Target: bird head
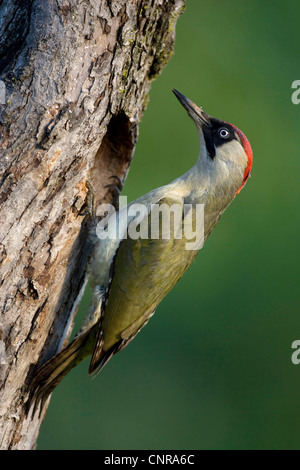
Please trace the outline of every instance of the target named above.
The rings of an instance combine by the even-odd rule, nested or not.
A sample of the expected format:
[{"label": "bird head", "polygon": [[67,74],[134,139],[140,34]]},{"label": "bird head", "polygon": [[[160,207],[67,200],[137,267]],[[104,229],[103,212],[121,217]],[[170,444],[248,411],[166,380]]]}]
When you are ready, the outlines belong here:
[{"label": "bird head", "polygon": [[207,114],[198,106],[174,88],[173,92],[194,122],[198,130],[200,141],[200,153],[199,162],[202,174],[206,174],[212,180],[216,187],[224,187],[229,184],[233,188],[234,194],[238,194],[245,184],[250,175],[253,158],[252,150],[249,142],[245,135],[235,126],[227,122],[212,117]]}]

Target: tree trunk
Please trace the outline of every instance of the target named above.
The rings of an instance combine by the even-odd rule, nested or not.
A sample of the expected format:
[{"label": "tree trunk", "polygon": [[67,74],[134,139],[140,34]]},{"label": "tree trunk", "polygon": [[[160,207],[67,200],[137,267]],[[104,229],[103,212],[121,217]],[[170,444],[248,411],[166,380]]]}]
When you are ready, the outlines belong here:
[{"label": "tree trunk", "polygon": [[130,164],[138,133],[138,125],[146,105],[151,80],[157,76],[169,59],[173,51],[175,23],[184,6],[184,0],[7,0],[0,2],[0,52],[1,94],[5,93],[5,104],[0,99],[0,130],[1,134],[0,167],[0,261],[0,449],[33,449],[47,404],[43,408],[41,416],[26,417],[24,405],[36,367],[51,357],[67,339],[71,328],[74,302],[83,284],[85,267],[90,250],[88,232],[89,219],[80,215],[86,204],[88,191],[86,182],[88,177],[96,192],[96,204],[111,201],[112,189],[104,186],[112,182],[109,176],[116,175],[124,181]]}]

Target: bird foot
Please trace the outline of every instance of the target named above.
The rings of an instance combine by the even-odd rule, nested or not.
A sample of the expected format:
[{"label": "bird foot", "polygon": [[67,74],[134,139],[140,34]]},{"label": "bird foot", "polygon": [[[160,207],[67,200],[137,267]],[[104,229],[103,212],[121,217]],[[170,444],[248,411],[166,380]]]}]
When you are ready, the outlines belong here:
[{"label": "bird foot", "polygon": [[113,175],[108,178],[110,179],[114,179],[117,181],[116,184],[110,183],[104,186],[105,188],[109,188],[112,189],[113,194],[112,203],[116,210],[118,211],[119,209],[119,197],[124,186],[122,181],[118,176],[114,175]]}]

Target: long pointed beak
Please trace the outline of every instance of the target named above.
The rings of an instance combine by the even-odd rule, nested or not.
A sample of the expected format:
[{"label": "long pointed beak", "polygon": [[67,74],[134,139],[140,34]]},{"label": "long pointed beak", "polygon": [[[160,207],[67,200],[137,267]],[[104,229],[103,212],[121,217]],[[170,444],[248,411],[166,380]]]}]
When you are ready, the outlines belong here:
[{"label": "long pointed beak", "polygon": [[209,127],[211,127],[210,116],[203,111],[202,108],[200,108],[194,103],[178,91],[176,89],[172,89],[173,92],[179,101],[186,110],[197,126],[201,128],[204,126]]}]

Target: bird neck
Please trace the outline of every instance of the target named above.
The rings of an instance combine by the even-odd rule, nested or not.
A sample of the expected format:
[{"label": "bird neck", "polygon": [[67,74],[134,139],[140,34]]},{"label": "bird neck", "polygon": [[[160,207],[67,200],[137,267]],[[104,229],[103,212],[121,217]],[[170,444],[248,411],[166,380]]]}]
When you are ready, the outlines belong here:
[{"label": "bird neck", "polygon": [[235,188],[230,186],[227,181],[224,181],[219,177],[215,173],[210,165],[203,163],[203,160],[199,159],[197,163],[186,173],[174,181],[174,185],[180,192],[184,199],[184,204],[192,204],[193,206],[197,204],[204,204],[205,240],[223,213],[235,196]]}]

